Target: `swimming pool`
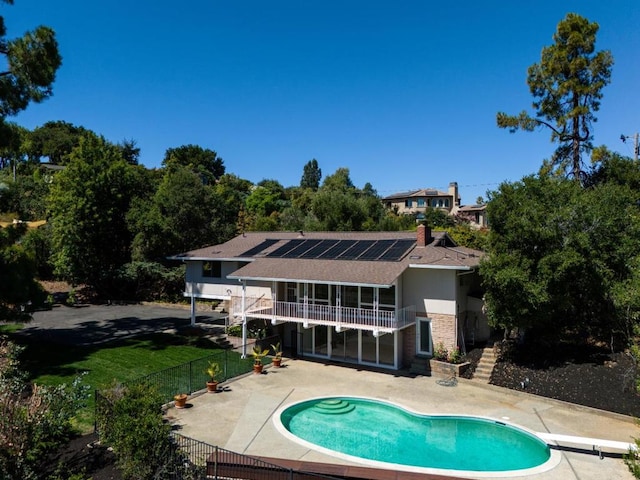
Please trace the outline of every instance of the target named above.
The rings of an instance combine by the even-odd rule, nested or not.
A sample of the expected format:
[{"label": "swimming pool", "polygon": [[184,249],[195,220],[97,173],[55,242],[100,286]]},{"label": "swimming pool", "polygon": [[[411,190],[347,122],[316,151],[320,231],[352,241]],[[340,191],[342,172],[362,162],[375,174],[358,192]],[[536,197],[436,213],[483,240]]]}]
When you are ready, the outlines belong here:
[{"label": "swimming pool", "polygon": [[372,399],[356,397],[324,397],[301,402],[282,408],[274,418],[277,427],[287,436],[314,449],[352,460],[388,467],[406,466],[405,470],[429,469],[465,471],[496,475],[503,471],[508,476],[516,471],[522,475],[523,470],[538,469],[549,462],[551,455],[548,445],[534,434],[516,426],[492,419],[467,416],[423,415],[393,404]]}]

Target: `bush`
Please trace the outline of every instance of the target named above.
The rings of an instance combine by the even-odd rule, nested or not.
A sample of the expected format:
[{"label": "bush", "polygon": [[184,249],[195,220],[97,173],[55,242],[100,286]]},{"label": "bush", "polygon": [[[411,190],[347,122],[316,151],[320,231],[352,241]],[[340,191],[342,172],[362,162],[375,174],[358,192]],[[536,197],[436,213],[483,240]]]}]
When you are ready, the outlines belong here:
[{"label": "bush", "polygon": [[170,436],[171,426],[164,421],[162,411],[162,398],[156,389],[146,384],[135,384],[125,387],[117,385],[101,393],[102,398],[98,402],[96,412],[96,420],[101,441],[112,448],[116,457],[116,463],[124,479],[146,480],[170,478],[191,478],[197,470],[196,466],[192,465]]},{"label": "bush", "polygon": [[436,360],[441,361],[448,361],[449,354],[447,348],[445,347],[443,342],[438,342],[435,346],[433,354],[433,358]]},{"label": "bush", "polygon": [[5,339],[0,338],[0,478],[33,479],[45,477],[44,466],[47,456],[63,446],[74,432],[71,421],[78,409],[82,408],[87,398],[87,387],[82,384],[80,376],[69,386],[64,384],[53,387],[44,387],[27,384],[26,375],[21,369],[17,359],[21,349]]}]

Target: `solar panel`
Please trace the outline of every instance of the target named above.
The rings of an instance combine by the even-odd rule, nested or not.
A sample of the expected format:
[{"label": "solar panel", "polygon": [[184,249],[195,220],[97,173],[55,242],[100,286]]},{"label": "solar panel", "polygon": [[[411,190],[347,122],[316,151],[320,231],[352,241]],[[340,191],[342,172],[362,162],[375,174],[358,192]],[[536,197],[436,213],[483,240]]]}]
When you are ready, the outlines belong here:
[{"label": "solar panel", "polygon": [[262,242],[256,246],[246,251],[239,256],[242,257],[248,257],[253,256],[261,252],[280,240],[274,239],[267,239]]},{"label": "solar panel", "polygon": [[413,240],[403,239],[405,240],[397,240],[383,255],[378,258],[378,260],[385,261],[398,261],[405,255],[409,248],[410,248],[414,245],[415,241]]},{"label": "solar panel", "polygon": [[360,240],[362,241],[357,241],[354,245],[340,255],[337,259],[346,260],[355,260],[374,244],[376,242],[373,240]]},{"label": "solar panel", "polygon": [[321,242],[322,240],[310,239],[304,241],[300,244],[294,248],[283,255],[282,254],[282,258],[296,258],[303,254],[311,248]]},{"label": "solar panel", "polygon": [[379,240],[358,258],[360,260],[375,260],[387,250],[396,240]]},{"label": "solar panel", "polygon": [[335,245],[324,252],[315,258],[322,259],[326,259],[331,260],[335,259],[353,245],[357,242],[354,240],[339,240]]},{"label": "solar panel", "polygon": [[338,240],[321,240],[320,243],[303,253],[298,258],[308,259],[312,259],[316,258],[327,250],[333,246],[338,243]]},{"label": "solar panel", "polygon": [[286,243],[272,252],[267,255],[269,257],[281,258],[288,252],[295,248],[306,240],[295,239],[297,240],[290,240]]}]

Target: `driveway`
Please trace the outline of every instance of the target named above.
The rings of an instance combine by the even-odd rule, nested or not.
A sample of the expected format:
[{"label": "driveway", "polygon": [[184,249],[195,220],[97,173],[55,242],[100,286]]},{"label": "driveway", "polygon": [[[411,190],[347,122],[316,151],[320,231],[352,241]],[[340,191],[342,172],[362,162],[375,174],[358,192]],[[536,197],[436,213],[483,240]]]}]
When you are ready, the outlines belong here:
[{"label": "driveway", "polygon": [[[91,305],[75,307],[56,306],[50,310],[33,312],[33,320],[25,325],[20,334],[29,337],[45,339],[49,341],[66,345],[92,345],[129,337],[166,331],[174,332],[178,329],[188,327],[190,323],[189,309],[183,308],[176,308],[153,305],[133,305]],[[197,316],[197,326],[219,331],[224,325],[224,316],[213,312],[200,312]]]}]

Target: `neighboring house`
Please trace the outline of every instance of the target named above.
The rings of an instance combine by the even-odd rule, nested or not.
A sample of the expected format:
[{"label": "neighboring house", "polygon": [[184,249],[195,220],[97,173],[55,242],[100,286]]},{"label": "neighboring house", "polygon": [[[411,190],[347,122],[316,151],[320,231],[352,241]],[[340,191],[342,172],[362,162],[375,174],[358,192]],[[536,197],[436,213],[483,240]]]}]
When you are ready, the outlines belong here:
[{"label": "neighboring house", "polygon": [[489,226],[487,218],[486,209],[486,204],[481,204],[479,205],[463,206],[458,209],[457,214],[460,217],[467,220],[472,227],[479,228],[486,228]]},{"label": "neighboring house", "polygon": [[432,208],[444,210],[450,214],[455,214],[460,204],[460,198],[458,190],[458,186],[456,182],[450,182],[447,193],[433,189],[425,189],[399,193],[385,197],[381,200],[385,206],[395,211],[399,214],[417,214],[424,213],[427,208]]},{"label": "neighboring house", "polygon": [[415,232],[252,232],[240,235],[225,243],[177,255],[170,258],[186,262],[186,296],[191,298],[191,319],[195,322],[195,299],[219,299],[227,302],[231,322],[243,324],[243,336],[246,341],[246,322],[257,319],[280,335],[284,346],[296,354],[323,359],[363,364],[395,369],[410,365],[415,355],[431,356],[435,344],[442,341],[448,349],[464,347],[465,338],[480,341],[489,337],[489,329],[483,312],[477,269],[482,253],[468,248],[458,247],[445,232],[433,232],[422,224]]}]

